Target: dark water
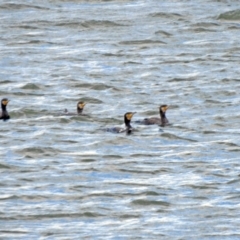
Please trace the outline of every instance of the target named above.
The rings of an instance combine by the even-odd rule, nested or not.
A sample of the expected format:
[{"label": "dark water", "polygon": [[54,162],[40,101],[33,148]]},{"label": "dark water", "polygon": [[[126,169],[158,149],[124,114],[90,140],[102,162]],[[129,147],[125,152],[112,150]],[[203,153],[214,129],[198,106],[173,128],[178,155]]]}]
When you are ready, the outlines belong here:
[{"label": "dark water", "polygon": [[[240,78],[239,58],[240,54],[240,12],[239,1],[148,1],[33,1],[0,1],[0,47],[1,51],[0,68],[0,96],[10,98],[8,109],[12,120],[0,123],[0,235],[1,239],[219,239],[240,239],[240,233],[240,162],[240,132],[239,128]],[[169,104],[167,116],[172,125],[165,127],[137,125],[134,121],[153,116],[158,116],[158,107],[162,104]],[[133,118],[134,133],[130,135],[108,133],[102,129],[123,124],[123,114],[129,111],[137,111]],[[84,110],[85,116],[58,116],[66,108],[72,112],[76,112],[76,103],[81,100],[87,103]]]}]

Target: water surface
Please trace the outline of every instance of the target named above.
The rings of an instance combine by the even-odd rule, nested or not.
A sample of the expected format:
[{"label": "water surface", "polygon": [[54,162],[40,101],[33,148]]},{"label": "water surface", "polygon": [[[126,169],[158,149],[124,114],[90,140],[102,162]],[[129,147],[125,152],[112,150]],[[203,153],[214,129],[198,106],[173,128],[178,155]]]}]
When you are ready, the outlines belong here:
[{"label": "water surface", "polygon": [[[239,47],[240,13],[238,1],[180,1],[75,1],[4,1],[0,3],[1,23],[0,32],[1,66],[0,77],[0,96],[10,98],[8,109],[12,120],[0,123],[0,160],[1,182],[0,235],[2,239],[236,239],[240,238],[239,217],[240,213],[239,202],[239,156],[240,148],[239,113],[240,93]],[[150,116],[158,116],[158,107],[162,104],[169,104],[167,116],[172,125],[164,128],[139,125],[134,122]],[[129,111],[137,111],[133,118],[134,134],[129,135],[109,133],[103,130],[109,127],[123,125],[123,114]],[[79,99],[87,103],[84,110],[85,116],[63,116],[59,115],[65,108],[74,113]]]}]

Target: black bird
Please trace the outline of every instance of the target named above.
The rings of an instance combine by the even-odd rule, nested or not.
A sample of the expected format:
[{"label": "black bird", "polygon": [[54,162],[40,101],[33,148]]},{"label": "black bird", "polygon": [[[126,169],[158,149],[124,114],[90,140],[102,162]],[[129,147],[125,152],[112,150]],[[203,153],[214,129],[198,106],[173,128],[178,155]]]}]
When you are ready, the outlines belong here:
[{"label": "black bird", "polygon": [[107,131],[116,133],[127,132],[125,133],[130,134],[132,131],[133,130],[131,124],[130,125],[131,121],[131,120],[133,116],[136,112],[128,112],[124,114],[124,121],[126,128],[116,127],[112,128],[108,128]]},{"label": "black bird", "polygon": [[69,110],[65,109],[64,114],[65,115],[83,115],[83,112],[82,114],[85,104],[86,106],[86,103],[81,101],[80,100],[77,104],[77,113],[71,113],[67,111]]},{"label": "black bird", "polygon": [[87,104],[84,102],[79,101],[77,105],[77,111],[78,115],[82,114],[82,112],[84,108],[84,106]]},{"label": "black bird", "polygon": [[168,108],[168,106],[166,105],[161,105],[159,108],[160,118],[155,117],[149,118],[145,118],[143,121],[139,122],[146,125],[150,125],[157,124],[161,126],[164,126],[168,124],[169,122],[167,118],[166,117],[166,112]]},{"label": "black bird", "polygon": [[1,104],[2,112],[0,116],[0,120],[1,119],[4,121],[8,120],[9,118],[10,120],[10,117],[7,111],[7,105],[9,101],[7,98],[3,98],[1,101]]}]

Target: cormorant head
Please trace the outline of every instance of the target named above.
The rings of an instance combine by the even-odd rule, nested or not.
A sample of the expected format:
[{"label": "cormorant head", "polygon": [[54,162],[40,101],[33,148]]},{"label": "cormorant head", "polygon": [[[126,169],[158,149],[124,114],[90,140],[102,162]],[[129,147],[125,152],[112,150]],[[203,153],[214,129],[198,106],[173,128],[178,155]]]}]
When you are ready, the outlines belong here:
[{"label": "cormorant head", "polygon": [[7,105],[9,101],[7,98],[3,98],[1,101],[1,103],[3,106],[7,106]]},{"label": "cormorant head", "polygon": [[168,107],[168,105],[161,105],[159,109],[161,110],[159,111],[165,113],[167,111]]},{"label": "cormorant head", "polygon": [[83,110],[85,105],[87,104],[85,102],[79,101],[77,104],[77,111],[78,113],[82,113]]},{"label": "cormorant head", "polygon": [[126,125],[126,126],[130,126],[130,123],[133,116],[136,112],[129,112],[125,113],[124,117],[124,121]]},{"label": "cormorant head", "polygon": [[136,112],[129,112],[125,113],[124,117],[124,121],[127,128],[126,131],[127,134],[131,134],[132,130],[132,128],[130,124],[131,120],[133,116]]}]

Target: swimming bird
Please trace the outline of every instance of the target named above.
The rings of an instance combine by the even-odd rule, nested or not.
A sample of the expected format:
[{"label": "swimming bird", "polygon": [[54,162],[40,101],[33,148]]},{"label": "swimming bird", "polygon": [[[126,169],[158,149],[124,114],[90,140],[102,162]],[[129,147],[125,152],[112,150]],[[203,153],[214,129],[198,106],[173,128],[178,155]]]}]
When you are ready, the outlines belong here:
[{"label": "swimming bird", "polygon": [[86,103],[82,101],[79,101],[77,104],[77,113],[71,113],[67,111],[69,110],[65,109],[64,111],[64,115],[83,115],[83,112],[82,114],[85,104],[86,106]]},{"label": "swimming bird", "polygon": [[126,128],[117,127],[109,128],[108,127],[107,131],[116,133],[127,132],[125,133],[129,134],[131,133],[133,129],[130,123],[131,123],[131,120],[133,116],[136,112],[128,112],[124,114],[124,121]]},{"label": "swimming bird", "polygon": [[168,124],[169,122],[167,118],[166,117],[166,112],[168,108],[168,105],[161,105],[159,108],[159,110],[160,118],[154,117],[150,118],[146,118],[142,121],[139,122],[146,125],[150,125],[157,124],[161,126],[164,126]]},{"label": "swimming bird", "polygon": [[7,105],[9,101],[7,98],[3,98],[1,101],[1,104],[2,112],[0,116],[0,120],[1,119],[4,121],[8,120],[10,117],[7,111]]},{"label": "swimming bird", "polygon": [[84,108],[84,106],[87,104],[84,102],[79,101],[77,105],[77,111],[78,115],[82,114],[82,112]]}]

